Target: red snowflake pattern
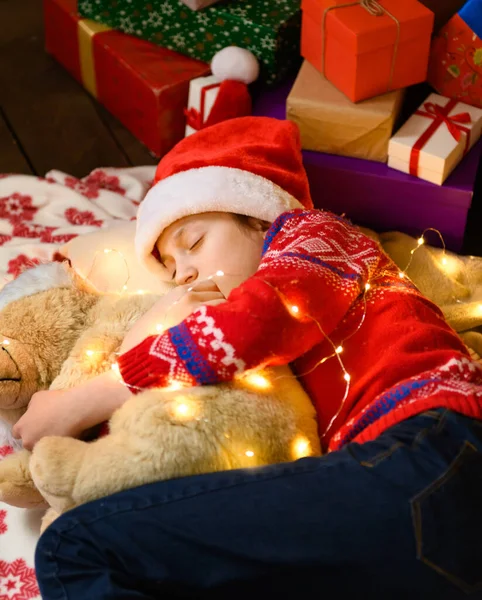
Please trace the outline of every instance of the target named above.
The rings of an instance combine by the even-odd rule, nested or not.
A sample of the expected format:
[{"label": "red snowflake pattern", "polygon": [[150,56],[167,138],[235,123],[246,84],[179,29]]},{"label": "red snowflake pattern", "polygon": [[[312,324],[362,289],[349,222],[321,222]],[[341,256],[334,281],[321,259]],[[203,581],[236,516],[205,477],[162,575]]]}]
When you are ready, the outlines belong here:
[{"label": "red snowflake pattern", "polygon": [[64,215],[69,222],[73,225],[91,225],[99,227],[102,225],[102,220],[96,220],[94,214],[90,211],[79,211],[78,209],[71,207],[65,211]]},{"label": "red snowflake pattern", "polygon": [[8,528],[5,522],[5,519],[7,515],[7,511],[5,510],[0,510],[0,535],[6,533]]},{"label": "red snowflake pattern", "polygon": [[56,228],[52,227],[48,227],[36,224],[15,223],[13,227],[13,236],[17,237],[32,238],[39,238],[43,241],[46,241],[46,237],[48,239],[51,233]]},{"label": "red snowflake pattern", "polygon": [[12,239],[12,236],[10,235],[0,234],[0,246],[3,246],[4,244]]},{"label": "red snowflake pattern", "polygon": [[3,458],[10,454],[12,454],[14,451],[12,447],[8,445],[5,445],[0,447],[0,457]]},{"label": "red snowflake pattern", "polygon": [[0,561],[0,600],[28,600],[40,595],[40,592],[36,581],[34,569],[27,566],[26,562],[22,559],[18,559],[10,563],[4,561]]},{"label": "red snowflake pattern", "polygon": [[40,264],[40,260],[36,258],[30,258],[23,254],[19,254],[16,258],[12,259],[8,262],[8,266],[7,273],[11,274],[14,278],[21,274],[22,272],[39,264]]},{"label": "red snowflake pattern", "polygon": [[126,191],[120,184],[120,178],[114,175],[108,175],[103,171],[98,169],[93,172],[82,181],[90,186],[95,186],[101,189],[108,190],[125,196]]},{"label": "red snowflake pattern", "polygon": [[23,195],[16,192],[8,196],[0,198],[0,218],[8,219],[13,224],[22,221],[31,221],[38,209],[32,205],[32,197],[28,195]]},{"label": "red snowflake pattern", "polygon": [[67,187],[78,192],[83,195],[89,199],[93,199],[98,198],[99,194],[99,188],[96,183],[90,184],[83,180],[81,180],[71,176],[66,176],[64,182]]}]

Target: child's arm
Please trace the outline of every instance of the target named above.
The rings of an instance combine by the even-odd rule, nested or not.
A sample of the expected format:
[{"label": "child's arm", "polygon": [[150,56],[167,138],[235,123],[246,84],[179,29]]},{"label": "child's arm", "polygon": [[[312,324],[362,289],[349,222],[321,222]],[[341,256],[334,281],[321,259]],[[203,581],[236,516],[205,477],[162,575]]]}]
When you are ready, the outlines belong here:
[{"label": "child's arm", "polygon": [[264,256],[257,273],[232,292],[225,303],[215,306],[203,306],[177,326],[158,336],[151,336],[119,357],[119,367],[124,380],[133,390],[170,385],[174,381],[189,385],[210,384],[230,380],[243,371],[265,365],[286,364],[301,356],[333,331],[361,293],[378,263],[381,253],[378,245],[344,220],[329,213],[297,210],[283,215],[271,226],[266,238]]}]

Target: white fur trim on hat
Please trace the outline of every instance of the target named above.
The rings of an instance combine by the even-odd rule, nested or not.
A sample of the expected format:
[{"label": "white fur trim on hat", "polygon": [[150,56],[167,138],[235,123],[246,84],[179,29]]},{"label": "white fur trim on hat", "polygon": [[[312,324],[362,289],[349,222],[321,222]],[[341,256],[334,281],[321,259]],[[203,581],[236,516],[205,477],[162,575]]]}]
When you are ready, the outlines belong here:
[{"label": "white fur trim on hat", "polygon": [[272,223],[281,213],[297,208],[303,208],[302,204],[291,195],[273,182],[261,176],[236,168],[216,166],[209,166],[177,173],[159,182],[149,191],[138,210],[135,246],[138,258],[150,271],[157,272],[163,270],[162,266],[152,255],[152,251],[163,230],[177,220],[190,215],[208,212],[226,212],[250,216]]}]

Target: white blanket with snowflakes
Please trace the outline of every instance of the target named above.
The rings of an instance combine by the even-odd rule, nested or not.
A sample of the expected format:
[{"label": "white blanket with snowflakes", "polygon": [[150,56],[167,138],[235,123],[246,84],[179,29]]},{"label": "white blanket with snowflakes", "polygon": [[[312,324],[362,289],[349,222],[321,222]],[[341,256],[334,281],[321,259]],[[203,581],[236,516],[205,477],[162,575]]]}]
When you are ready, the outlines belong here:
[{"label": "white blanket with snowflakes", "polygon": [[[137,167],[129,169],[97,169],[84,179],[80,180],[57,171],[50,171],[45,178],[23,175],[0,175],[0,288],[25,269],[41,262],[52,260],[61,245],[79,234],[97,230],[114,219],[129,220],[135,217],[138,205],[143,198],[154,176],[154,167]],[[16,509],[0,503],[0,600],[27,600],[40,598],[34,571],[34,552],[39,533],[39,525],[42,511]],[[0,460],[13,451],[9,428],[0,422]]]}]

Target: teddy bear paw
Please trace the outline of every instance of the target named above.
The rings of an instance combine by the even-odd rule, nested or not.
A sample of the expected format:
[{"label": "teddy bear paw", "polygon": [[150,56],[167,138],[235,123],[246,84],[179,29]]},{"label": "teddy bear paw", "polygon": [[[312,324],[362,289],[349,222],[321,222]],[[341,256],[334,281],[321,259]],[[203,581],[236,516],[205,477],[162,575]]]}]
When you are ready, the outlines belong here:
[{"label": "teddy bear paw", "polygon": [[38,442],[34,448],[30,461],[30,471],[34,482],[37,488],[53,509],[58,513],[62,513],[74,507],[76,503],[73,498],[73,494],[79,468],[83,458],[86,443],[72,438],[64,437],[45,437]]},{"label": "teddy bear paw", "polygon": [[46,502],[39,492],[35,487],[28,470],[28,463],[29,455],[24,451],[5,457],[0,463],[0,501],[15,507],[24,508],[33,508],[45,506]]}]

